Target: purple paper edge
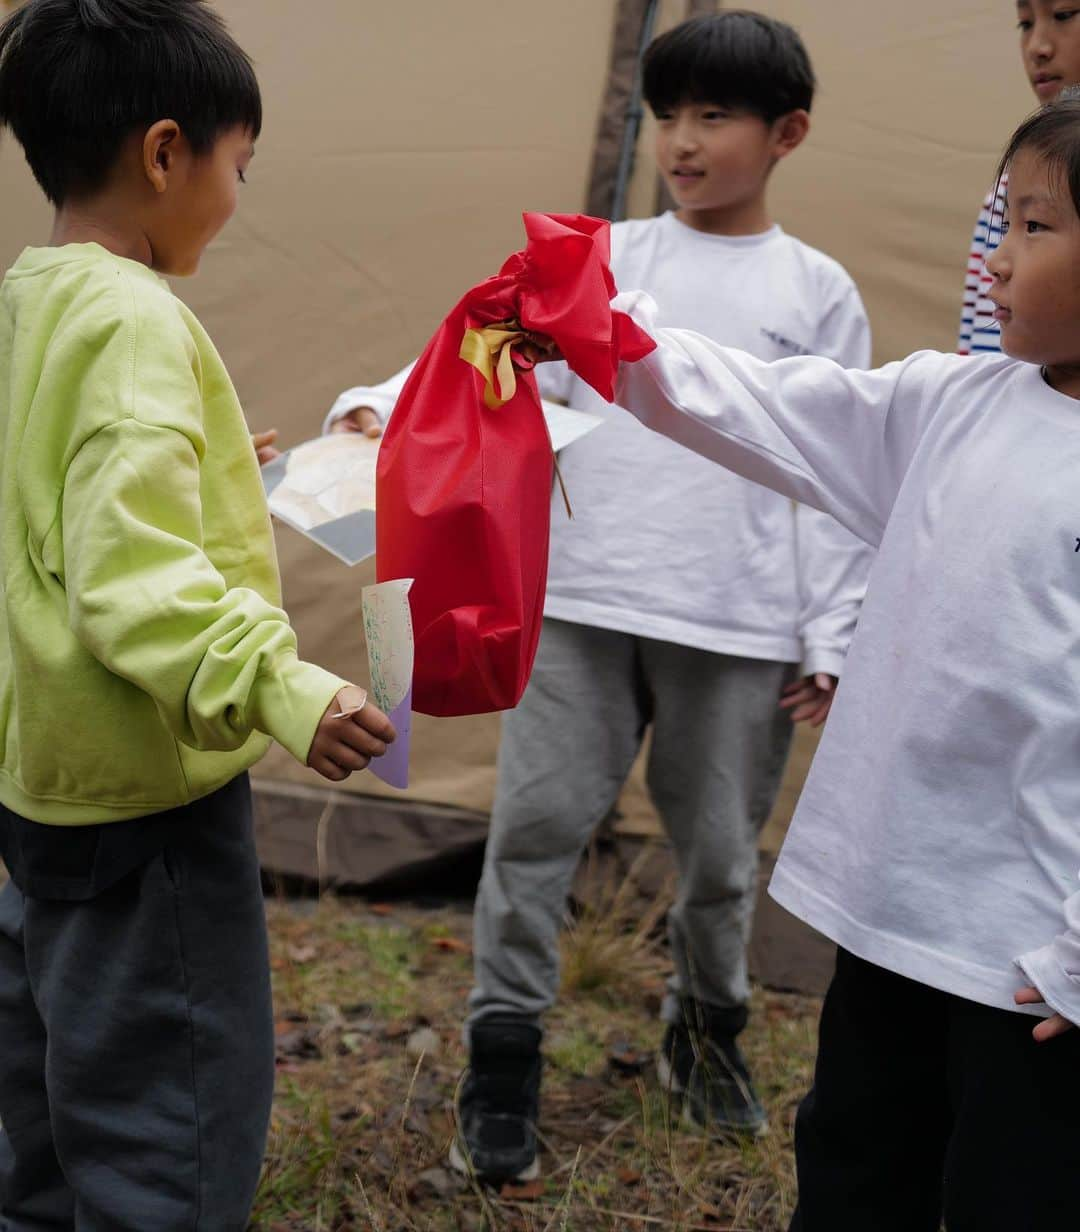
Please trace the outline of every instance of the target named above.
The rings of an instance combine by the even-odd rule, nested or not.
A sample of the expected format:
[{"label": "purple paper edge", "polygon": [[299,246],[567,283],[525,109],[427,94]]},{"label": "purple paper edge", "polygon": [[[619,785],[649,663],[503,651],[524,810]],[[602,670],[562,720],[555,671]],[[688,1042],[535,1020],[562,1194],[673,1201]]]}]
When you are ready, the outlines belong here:
[{"label": "purple paper edge", "polygon": [[410,749],[412,685],[409,689],[405,697],[392,711],[389,716],[397,732],[397,738],[382,757],[372,759],[369,768],[376,777],[388,785],[397,789],[407,789],[409,779],[409,755]]}]

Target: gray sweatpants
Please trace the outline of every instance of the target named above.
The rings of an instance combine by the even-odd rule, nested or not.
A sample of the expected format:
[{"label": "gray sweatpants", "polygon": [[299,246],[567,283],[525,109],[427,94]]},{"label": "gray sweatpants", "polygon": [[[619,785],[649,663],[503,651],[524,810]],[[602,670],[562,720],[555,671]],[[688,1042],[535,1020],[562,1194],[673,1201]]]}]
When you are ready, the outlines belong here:
[{"label": "gray sweatpants", "polygon": [[648,723],[653,726],[647,785],[672,843],[679,871],[678,895],[668,921],[675,968],[664,1008],[665,1021],[678,1021],[678,998],[689,996],[722,1008],[744,1004],[749,995],[746,954],[756,889],[757,840],[778,788],[791,738],[791,720],[776,706],[784,683],[795,675],[794,665],[719,654],[579,624],[546,619],[531,681],[519,707],[504,718],[498,768],[498,786],[474,915],[475,986],[470,997],[470,1023],[497,1013],[538,1019],[556,1000],[559,977],[558,935],[575,870],[592,832],[614,804],[639,750]]},{"label": "gray sweatpants", "polygon": [[[274,1047],[265,920],[246,774],[205,799],[146,821],[61,834],[37,869],[38,892],[24,894],[10,881],[0,893],[0,1232],[243,1232],[260,1172],[273,1087]],[[15,869],[38,833],[21,820],[9,828],[5,855]],[[145,848],[142,862],[125,870],[130,855],[116,843],[124,837]],[[28,861],[23,884],[30,888],[36,872]]]}]

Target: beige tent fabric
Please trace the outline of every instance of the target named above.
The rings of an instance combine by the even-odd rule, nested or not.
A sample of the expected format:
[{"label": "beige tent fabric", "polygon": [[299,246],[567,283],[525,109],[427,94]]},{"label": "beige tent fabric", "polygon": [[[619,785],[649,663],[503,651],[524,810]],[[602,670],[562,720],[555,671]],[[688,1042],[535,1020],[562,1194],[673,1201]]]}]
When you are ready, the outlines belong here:
[{"label": "beige tent fabric", "polygon": [[[522,240],[522,209],[574,211],[585,199],[597,113],[606,85],[616,0],[547,0],[541,11],[518,0],[485,6],[417,0],[388,4],[327,0],[303,10],[287,0],[221,0],[219,7],[256,60],[266,97],[266,126],[237,218],[208,254],[201,274],[176,288],[203,319],[226,359],[254,427],[278,426],[286,446],[310,436],[339,389],[386,375],[416,352],[463,289],[494,269]],[[1020,70],[1009,6],[990,0],[909,0],[903,5],[866,4],[865,0],[766,0],[759,6],[802,29],[822,83],[811,139],[776,175],[772,201],[786,228],[840,259],[860,284],[875,328],[877,359],[885,360],[919,347],[953,347],[969,233],[1003,139],[1032,103]],[[371,570],[349,570],[284,527],[278,535],[287,599],[306,655],[363,680],[359,590]],[[413,798],[484,811],[491,800],[497,719],[432,720],[420,716],[415,727]],[[0,265],[7,266],[25,244],[46,242],[50,218],[13,142],[0,143]],[[631,196],[631,213],[651,213],[656,184],[646,123]],[[321,787],[322,782],[275,749],[260,767],[259,775]],[[621,803],[627,827],[639,830],[655,825],[637,774]],[[786,814],[813,741],[804,740],[779,818]],[[348,789],[396,796],[369,777],[356,776]],[[665,0],[662,29],[686,11],[676,0]]]},{"label": "beige tent fabric", "polygon": [[[638,55],[651,0],[619,0],[615,8],[608,78],[600,106],[585,208],[590,214],[611,219],[616,184],[638,65]],[[653,36],[659,35],[682,19],[717,12],[720,0],[658,0],[654,14]]]}]

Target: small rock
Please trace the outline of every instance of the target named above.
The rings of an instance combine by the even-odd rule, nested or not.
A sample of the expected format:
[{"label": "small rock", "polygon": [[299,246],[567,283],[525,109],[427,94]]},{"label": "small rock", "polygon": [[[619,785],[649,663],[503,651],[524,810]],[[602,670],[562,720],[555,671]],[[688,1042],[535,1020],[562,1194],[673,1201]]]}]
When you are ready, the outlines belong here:
[{"label": "small rock", "polygon": [[342,1050],[347,1054],[358,1054],[366,1050],[369,1038],[366,1034],[354,1031],[348,1031],[342,1034],[340,1041]]},{"label": "small rock", "polygon": [[417,1198],[431,1196],[444,1200],[449,1200],[462,1192],[466,1182],[463,1178],[447,1169],[440,1167],[433,1167],[422,1172],[417,1176],[411,1188],[413,1196]]},{"label": "small rock", "polygon": [[422,1056],[434,1057],[438,1055],[441,1047],[441,1041],[437,1033],[429,1027],[422,1027],[411,1034],[408,1039],[406,1045],[407,1054],[416,1061]]},{"label": "small rock", "polygon": [[278,1057],[304,1060],[309,1059],[315,1059],[321,1057],[322,1051],[314,1035],[310,1030],[298,1029],[277,1035],[276,1048]]},{"label": "small rock", "polygon": [[316,1010],[316,1020],[325,1028],[341,1030],[345,1028],[346,1020],[340,1007],[331,1003],[319,1004]]},{"label": "small rock", "polygon": [[650,1058],[647,1053],[642,1053],[637,1050],[627,1041],[619,1039],[615,1041],[609,1046],[608,1057],[609,1064],[614,1071],[623,1075],[637,1075],[642,1073],[648,1066]]}]

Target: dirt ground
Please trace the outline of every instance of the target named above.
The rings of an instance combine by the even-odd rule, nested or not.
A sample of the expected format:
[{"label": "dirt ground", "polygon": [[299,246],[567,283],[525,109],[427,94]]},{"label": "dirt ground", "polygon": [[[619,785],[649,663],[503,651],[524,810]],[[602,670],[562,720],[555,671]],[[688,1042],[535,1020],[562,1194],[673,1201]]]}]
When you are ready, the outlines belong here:
[{"label": "dirt ground", "polygon": [[460,1024],[471,973],[469,906],[382,905],[334,897],[269,900],[278,1051],[278,1083],[267,1162],[251,1226],[265,1232],[449,1230],[685,1230],[776,1232],[787,1227],[795,1196],[790,1135],[797,1102],[809,1084],[819,1004],[816,998],[758,990],[744,1044],[770,1117],[771,1133],[754,1144],[714,1144],[681,1129],[667,1094],[657,1083],[653,1060],[661,1032],[657,1017],[667,967],[661,920],[666,903],[660,898],[644,917],[613,887],[567,929],[563,953],[564,993],[547,1022],[541,1123],[543,1180],[498,1194],[461,1179],[446,1166],[456,1088],[465,1059]]}]

